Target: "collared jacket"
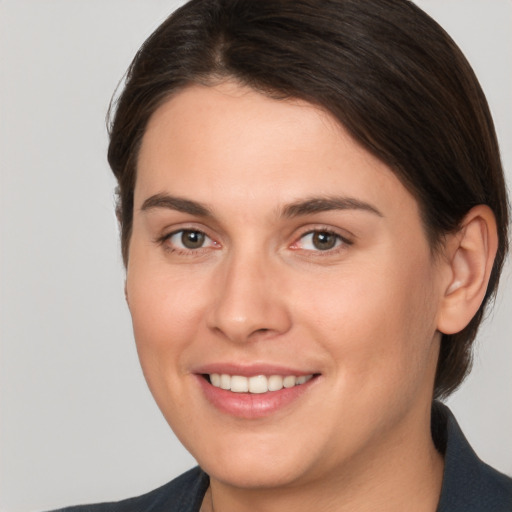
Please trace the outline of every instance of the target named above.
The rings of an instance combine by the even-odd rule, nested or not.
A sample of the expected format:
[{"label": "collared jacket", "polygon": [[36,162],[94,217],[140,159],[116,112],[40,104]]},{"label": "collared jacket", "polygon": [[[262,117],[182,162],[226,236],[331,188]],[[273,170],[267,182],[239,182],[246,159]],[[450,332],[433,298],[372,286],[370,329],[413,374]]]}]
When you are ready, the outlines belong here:
[{"label": "collared jacket", "polygon": [[[444,454],[445,466],[441,494],[437,512],[512,512],[512,479],[488,466],[479,459],[464,436],[452,413],[443,404],[435,402],[432,411],[432,433],[437,449]],[[161,487],[141,496],[117,502],[69,507],[55,512],[199,512],[204,495],[209,485],[209,476],[197,466]]]}]

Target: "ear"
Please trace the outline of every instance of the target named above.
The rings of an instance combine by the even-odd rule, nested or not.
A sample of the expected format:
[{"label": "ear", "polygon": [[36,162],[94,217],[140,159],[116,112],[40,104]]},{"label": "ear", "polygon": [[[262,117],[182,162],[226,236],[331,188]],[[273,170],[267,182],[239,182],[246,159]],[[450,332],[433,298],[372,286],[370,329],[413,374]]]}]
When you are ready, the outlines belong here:
[{"label": "ear", "polygon": [[484,298],[498,245],[498,238],[495,217],[491,209],[485,205],[478,205],[471,209],[465,217],[457,233],[449,235],[445,246],[448,270],[446,279],[443,285],[443,295],[438,316],[437,330],[445,334],[453,334],[459,332],[466,327],[478,310]]}]

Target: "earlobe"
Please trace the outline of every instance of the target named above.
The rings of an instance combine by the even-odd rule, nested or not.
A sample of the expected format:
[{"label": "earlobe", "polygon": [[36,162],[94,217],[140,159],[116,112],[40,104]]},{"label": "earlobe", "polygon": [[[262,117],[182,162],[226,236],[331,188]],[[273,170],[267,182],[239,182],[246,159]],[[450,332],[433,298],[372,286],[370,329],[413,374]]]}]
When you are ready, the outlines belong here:
[{"label": "earlobe", "polygon": [[491,209],[485,205],[478,205],[471,209],[465,217],[458,232],[450,235],[446,245],[447,251],[447,265],[449,265],[449,278],[443,287],[444,291],[438,318],[438,330],[445,334],[453,334],[462,330],[471,320],[478,310],[484,298],[497,249],[498,239],[495,217]]}]

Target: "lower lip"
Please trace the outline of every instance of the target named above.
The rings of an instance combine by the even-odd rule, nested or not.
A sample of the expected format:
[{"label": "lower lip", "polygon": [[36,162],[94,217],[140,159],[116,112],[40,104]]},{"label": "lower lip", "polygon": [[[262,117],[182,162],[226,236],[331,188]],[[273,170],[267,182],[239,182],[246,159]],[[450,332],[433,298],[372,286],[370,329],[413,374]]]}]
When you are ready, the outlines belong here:
[{"label": "lower lip", "polygon": [[260,394],[250,393],[236,393],[216,387],[211,384],[201,375],[197,375],[202,390],[209,402],[222,412],[239,418],[250,419],[263,418],[285,408],[297,400],[317,381],[317,375],[306,383],[289,388],[284,388],[278,391],[274,391]]}]

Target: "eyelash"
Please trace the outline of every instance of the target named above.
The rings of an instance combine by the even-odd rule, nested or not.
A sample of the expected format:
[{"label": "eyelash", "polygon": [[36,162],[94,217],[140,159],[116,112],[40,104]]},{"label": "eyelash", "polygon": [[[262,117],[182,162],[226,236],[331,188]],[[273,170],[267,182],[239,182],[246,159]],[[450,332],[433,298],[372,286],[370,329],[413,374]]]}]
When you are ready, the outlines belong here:
[{"label": "eyelash", "polygon": [[[331,227],[317,227],[317,228],[309,230],[301,234],[291,246],[292,250],[303,251],[306,253],[313,254],[317,257],[331,256],[340,252],[347,248],[349,246],[353,245],[353,241],[330,228]],[[297,245],[308,236],[313,236],[316,234],[323,234],[335,237],[335,246],[324,250],[318,249],[303,249]]]},{"label": "eyelash", "polygon": [[212,246],[216,248],[221,246],[216,242],[203,231],[199,229],[189,228],[183,228],[178,230],[173,231],[158,238],[156,241],[159,245],[163,246],[165,250],[171,253],[188,256],[198,256],[202,254],[211,247],[210,246],[206,247],[202,246],[194,249],[193,248],[177,247],[170,242],[172,238],[178,235],[182,236],[186,233],[194,233],[203,236],[212,242]]},{"label": "eyelash", "polygon": [[[301,251],[318,256],[326,256],[336,254],[354,243],[354,242],[338,233],[330,228],[319,227],[302,233],[290,247],[292,250]],[[198,256],[202,254],[210,248],[220,248],[220,244],[216,242],[203,231],[199,229],[187,228],[183,228],[161,236],[156,241],[159,245],[164,246],[165,250],[171,253],[188,256]],[[335,246],[324,250],[320,249],[304,249],[298,246],[301,240],[308,236],[313,236],[316,234],[323,234],[336,237]],[[185,248],[177,247],[170,242],[172,238],[178,235],[182,237],[186,233],[194,233],[203,236],[211,242],[211,245],[207,246],[202,245],[196,248]]]}]

